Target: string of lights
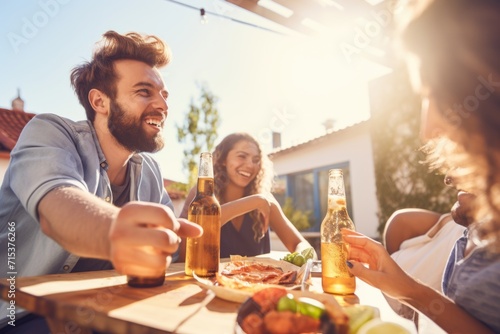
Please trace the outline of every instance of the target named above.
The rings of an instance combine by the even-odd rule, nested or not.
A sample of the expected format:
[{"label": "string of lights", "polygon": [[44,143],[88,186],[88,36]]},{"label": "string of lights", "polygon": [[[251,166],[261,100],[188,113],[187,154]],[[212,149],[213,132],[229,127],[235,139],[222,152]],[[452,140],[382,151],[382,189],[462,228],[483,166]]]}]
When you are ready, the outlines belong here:
[{"label": "string of lights", "polygon": [[252,23],[244,21],[216,12],[208,11],[203,8],[199,8],[176,0],[164,0],[178,5],[179,5],[198,11],[202,20],[202,22],[206,22],[206,15],[209,14],[209,15],[225,19],[241,24],[249,26],[255,28],[278,34],[283,35],[284,34],[275,30],[265,27]]}]

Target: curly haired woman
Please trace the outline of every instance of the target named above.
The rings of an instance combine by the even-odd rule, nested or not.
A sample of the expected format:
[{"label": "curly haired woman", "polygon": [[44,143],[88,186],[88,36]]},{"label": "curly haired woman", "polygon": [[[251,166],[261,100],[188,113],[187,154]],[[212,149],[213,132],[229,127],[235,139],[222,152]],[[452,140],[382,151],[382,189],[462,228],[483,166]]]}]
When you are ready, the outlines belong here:
[{"label": "curly haired woman", "polygon": [[422,114],[422,134],[426,139],[447,138],[453,145],[447,143],[441,152],[434,152],[435,156],[440,156],[451,166],[461,166],[450,173],[458,189],[464,189],[478,196],[474,203],[474,221],[456,243],[450,256],[444,274],[442,284],[444,295],[408,275],[392,259],[382,245],[356,232],[342,231],[345,240],[351,245],[349,265],[354,275],[380,289],[387,295],[397,299],[429,317],[448,333],[500,333],[500,248],[500,123],[500,2],[496,0],[435,0],[418,3],[428,3],[424,8],[420,8],[405,30],[403,36],[406,48],[418,59],[418,68],[421,85],[420,89],[426,101]]},{"label": "curly haired woman", "polygon": [[[224,138],[215,149],[213,153],[215,194],[221,205],[221,241],[220,254],[222,258],[234,255],[253,256],[270,252],[271,248],[270,242],[269,227],[275,232],[290,253],[312,247],[293,225],[284,214],[278,202],[271,193],[273,175],[271,163],[265,154],[263,154],[257,141],[247,133],[233,133]],[[189,205],[196,194],[196,188],[192,188],[186,200],[180,216],[186,218]],[[180,260],[184,258],[184,248],[180,247]]]}]

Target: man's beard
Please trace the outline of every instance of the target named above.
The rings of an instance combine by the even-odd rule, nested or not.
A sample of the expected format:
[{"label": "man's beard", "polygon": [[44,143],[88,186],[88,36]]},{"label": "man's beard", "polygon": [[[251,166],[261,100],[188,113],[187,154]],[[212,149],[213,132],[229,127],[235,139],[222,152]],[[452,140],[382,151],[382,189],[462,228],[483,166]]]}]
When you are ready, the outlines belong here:
[{"label": "man's beard", "polygon": [[111,133],[122,146],[132,152],[148,152],[153,153],[161,150],[164,146],[164,140],[160,132],[153,136],[147,133],[143,127],[145,116],[158,116],[158,112],[154,112],[143,114],[138,120],[132,116],[127,116],[127,112],[116,102],[112,100],[110,104],[110,115],[108,119],[108,127]]},{"label": "man's beard", "polygon": [[470,224],[474,222],[474,218],[473,214],[474,210],[474,200],[475,196],[469,193],[464,194],[466,195],[461,195],[453,206],[451,210],[451,215],[456,223],[466,227],[470,225]]}]

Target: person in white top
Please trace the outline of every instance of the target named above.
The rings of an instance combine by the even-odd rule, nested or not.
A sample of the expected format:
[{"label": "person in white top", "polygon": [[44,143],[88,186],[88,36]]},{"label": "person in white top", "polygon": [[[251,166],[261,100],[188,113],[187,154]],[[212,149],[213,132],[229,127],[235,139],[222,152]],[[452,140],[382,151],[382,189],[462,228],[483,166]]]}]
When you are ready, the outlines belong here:
[{"label": "person in white top", "polygon": [[[402,269],[406,272],[429,286],[442,293],[443,273],[451,252],[457,240],[462,237],[466,228],[473,220],[470,213],[473,195],[465,192],[458,193],[458,199],[451,209],[450,213],[442,214],[428,210],[413,208],[402,209],[395,212],[389,219],[386,224],[383,236],[383,243],[391,256]],[[397,313],[406,318],[414,320],[417,327],[421,330],[426,328],[436,333],[439,329],[435,327],[427,317],[420,317],[413,309],[391,298],[387,297],[388,302]],[[451,178],[446,176],[445,182],[448,186],[453,186]]]},{"label": "person in white top", "polygon": [[[430,318],[447,333],[500,333],[500,280],[500,183],[500,133],[500,2],[496,0],[429,0],[408,2],[417,6],[403,33],[404,46],[412,54],[407,58],[416,75],[414,81],[423,98],[422,121],[422,139],[447,138],[453,145],[445,147],[446,151],[436,153],[437,168],[444,159],[449,165],[461,167],[450,174],[459,189],[466,189],[477,196],[474,201],[474,221],[456,242],[446,265],[443,277],[443,294],[406,273],[391,257],[383,245],[355,231],[342,230],[343,238],[350,246],[347,264],[353,275],[379,289],[385,294],[404,303]],[[465,193],[459,190],[459,199]]]}]

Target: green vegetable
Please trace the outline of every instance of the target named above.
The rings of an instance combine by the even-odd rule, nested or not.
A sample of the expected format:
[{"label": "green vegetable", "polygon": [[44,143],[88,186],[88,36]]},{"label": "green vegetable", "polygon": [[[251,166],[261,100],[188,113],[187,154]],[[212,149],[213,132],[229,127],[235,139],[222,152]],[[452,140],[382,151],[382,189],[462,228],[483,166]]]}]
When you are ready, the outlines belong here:
[{"label": "green vegetable", "polygon": [[309,259],[313,259],[314,255],[314,248],[310,247],[310,248],[305,249],[300,253],[305,257],[306,261]]},{"label": "green vegetable", "polygon": [[317,300],[312,298],[304,297],[302,297],[298,299],[298,308],[297,308],[299,313],[304,315],[309,316],[315,319],[319,319],[323,314],[325,312],[325,308],[324,304]]},{"label": "green vegetable", "polygon": [[306,261],[305,257],[301,254],[297,254],[294,258],[292,263],[295,265],[300,267],[306,263]]},{"label": "green vegetable", "polygon": [[288,311],[297,312],[297,302],[292,294],[288,294],[285,296],[280,298],[277,305],[277,310],[280,311]]},{"label": "green vegetable", "polygon": [[350,327],[349,333],[352,334],[357,333],[358,329],[360,328],[371,319],[379,317],[378,313],[378,309],[372,306],[355,304],[355,305],[344,307],[345,311],[349,317],[349,329]]},{"label": "green vegetable", "polygon": [[[313,259],[314,255],[314,250],[312,247],[305,249],[299,253],[300,252],[295,252],[286,254],[282,260],[289,262],[298,266],[302,266],[309,259]],[[297,256],[299,258],[296,260]]]},{"label": "green vegetable", "polygon": [[319,301],[315,299],[306,297],[302,297],[295,299],[293,295],[289,293],[285,296],[280,298],[277,305],[277,311],[286,311],[297,312],[303,315],[311,317],[315,319],[320,319],[325,312],[325,308],[324,304]]}]

